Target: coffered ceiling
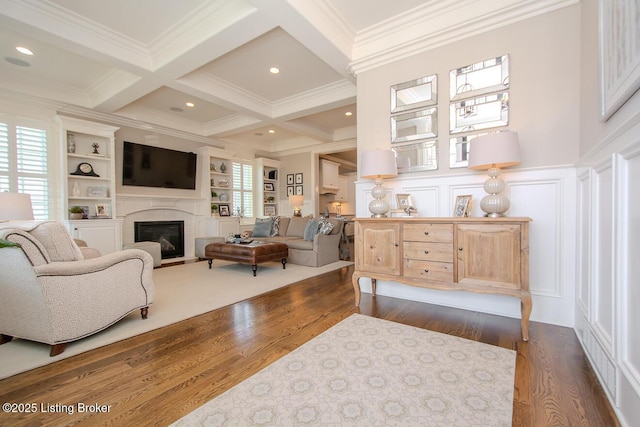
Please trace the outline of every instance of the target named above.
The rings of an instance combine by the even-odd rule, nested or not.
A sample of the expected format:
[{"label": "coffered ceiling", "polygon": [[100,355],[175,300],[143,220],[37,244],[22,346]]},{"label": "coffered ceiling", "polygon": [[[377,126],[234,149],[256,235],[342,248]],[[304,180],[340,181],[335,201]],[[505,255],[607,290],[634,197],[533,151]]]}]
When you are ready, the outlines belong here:
[{"label": "coffered ceiling", "polygon": [[[574,0],[180,0],[0,0],[0,94],[46,102],[66,113],[110,120],[126,125],[171,132],[213,145],[239,144],[266,152],[275,152],[354,139],[356,130],[356,74],[408,55],[579,1]],[[16,51],[16,46],[28,47],[35,54],[29,57]],[[269,71],[273,66],[281,71],[276,75]]]}]

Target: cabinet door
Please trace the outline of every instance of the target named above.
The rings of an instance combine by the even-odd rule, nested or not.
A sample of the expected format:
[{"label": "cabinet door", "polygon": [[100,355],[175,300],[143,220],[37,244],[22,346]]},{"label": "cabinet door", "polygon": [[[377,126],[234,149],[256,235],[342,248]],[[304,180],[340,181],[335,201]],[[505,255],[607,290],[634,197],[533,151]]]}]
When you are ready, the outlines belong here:
[{"label": "cabinet door", "polygon": [[521,289],[521,273],[520,268],[521,248],[520,244],[521,226],[517,224],[457,224],[457,262],[458,282],[471,285],[481,285],[489,287],[515,289]]},{"label": "cabinet door", "polygon": [[83,240],[87,243],[88,247],[97,249],[103,255],[122,250],[121,235],[121,229],[120,225],[111,222],[95,220],[96,221],[79,220],[81,221],[71,221],[69,225],[72,237]]},{"label": "cabinet door", "polygon": [[219,220],[219,232],[218,236],[226,237],[231,233],[235,234],[239,234],[239,221],[236,219],[229,220]]},{"label": "cabinet door", "polygon": [[356,258],[357,269],[362,271],[395,275],[400,275],[400,225],[397,223],[393,224],[381,223],[368,223],[366,224],[358,223],[356,227],[356,238],[358,242]]},{"label": "cabinet door", "polygon": [[322,160],[322,187],[328,188],[339,189],[339,164],[335,163],[326,160]]}]

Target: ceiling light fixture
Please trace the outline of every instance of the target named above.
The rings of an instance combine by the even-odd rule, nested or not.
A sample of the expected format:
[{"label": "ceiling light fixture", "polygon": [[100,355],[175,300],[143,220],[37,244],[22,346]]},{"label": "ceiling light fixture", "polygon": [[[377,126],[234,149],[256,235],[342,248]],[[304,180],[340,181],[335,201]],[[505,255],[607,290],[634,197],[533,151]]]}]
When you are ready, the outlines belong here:
[{"label": "ceiling light fixture", "polygon": [[271,129],[270,128],[268,132],[271,134],[275,134],[275,130]]},{"label": "ceiling light fixture", "polygon": [[345,116],[352,116],[353,113],[351,111],[347,111],[346,113],[345,111]]},{"label": "ceiling light fixture", "polygon": [[25,47],[17,46],[16,49],[19,52],[26,55],[33,56],[34,54],[31,50]]},{"label": "ceiling light fixture", "polygon": [[191,108],[195,107],[195,104],[191,102],[186,102],[185,106],[186,104],[186,106]]},{"label": "ceiling light fixture", "polygon": [[273,67],[269,69],[270,73],[274,74],[278,74],[280,72],[279,68],[275,67]]}]

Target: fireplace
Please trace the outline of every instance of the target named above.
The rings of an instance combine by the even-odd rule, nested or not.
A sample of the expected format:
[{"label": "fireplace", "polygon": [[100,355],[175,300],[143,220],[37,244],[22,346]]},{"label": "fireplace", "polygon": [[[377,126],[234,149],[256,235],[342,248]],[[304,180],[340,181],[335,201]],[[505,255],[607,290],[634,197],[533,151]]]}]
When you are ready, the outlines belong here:
[{"label": "fireplace", "polygon": [[161,249],[161,258],[166,259],[184,257],[184,221],[144,221],[140,222],[134,222],[134,242],[151,241],[160,243]]}]

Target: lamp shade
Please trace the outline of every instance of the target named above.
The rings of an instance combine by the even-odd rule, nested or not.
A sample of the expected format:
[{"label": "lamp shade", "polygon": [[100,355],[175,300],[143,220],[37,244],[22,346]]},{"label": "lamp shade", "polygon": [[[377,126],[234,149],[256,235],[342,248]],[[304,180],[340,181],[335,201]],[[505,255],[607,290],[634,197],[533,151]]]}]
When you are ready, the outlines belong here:
[{"label": "lamp shade", "polygon": [[521,162],[519,144],[517,133],[512,131],[505,131],[486,135],[475,138],[471,141],[469,153],[468,168],[476,170],[489,169],[494,165],[499,168],[503,168],[516,165]]},{"label": "lamp shade", "polygon": [[304,196],[302,195],[293,195],[289,196],[289,203],[291,206],[298,207],[304,205]]},{"label": "lamp shade", "polygon": [[392,178],[398,175],[396,163],[395,152],[391,150],[376,150],[372,151],[367,151],[363,153],[361,161],[361,177],[367,179],[377,179]]},{"label": "lamp shade", "polygon": [[30,194],[4,192],[0,192],[0,220],[33,220],[34,218]]}]

